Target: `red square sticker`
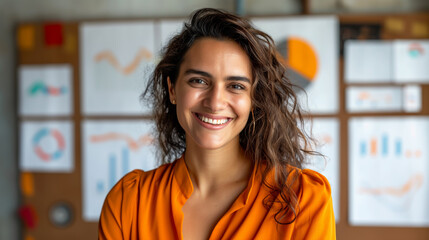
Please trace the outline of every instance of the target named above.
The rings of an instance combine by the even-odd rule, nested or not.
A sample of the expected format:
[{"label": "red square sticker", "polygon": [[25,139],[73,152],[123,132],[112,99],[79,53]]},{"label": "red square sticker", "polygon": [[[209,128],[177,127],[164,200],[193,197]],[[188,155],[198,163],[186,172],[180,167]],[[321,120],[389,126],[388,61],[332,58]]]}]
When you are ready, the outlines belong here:
[{"label": "red square sticker", "polygon": [[63,44],[63,28],[62,24],[58,23],[49,23],[51,24],[46,24],[44,25],[44,29],[45,45],[50,46],[59,46]]}]

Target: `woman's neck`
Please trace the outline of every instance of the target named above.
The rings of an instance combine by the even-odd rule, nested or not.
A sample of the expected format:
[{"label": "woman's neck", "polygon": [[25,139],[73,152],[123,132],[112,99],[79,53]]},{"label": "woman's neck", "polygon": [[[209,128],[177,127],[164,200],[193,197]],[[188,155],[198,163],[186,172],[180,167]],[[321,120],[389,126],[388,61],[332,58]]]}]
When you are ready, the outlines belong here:
[{"label": "woman's neck", "polygon": [[196,191],[204,196],[206,196],[231,184],[237,184],[247,182],[251,174],[253,165],[252,161],[244,153],[239,144],[230,144],[222,148],[214,150],[201,149],[195,144],[187,144],[187,148],[184,156],[187,167],[191,177],[192,182],[194,186],[194,191]]}]

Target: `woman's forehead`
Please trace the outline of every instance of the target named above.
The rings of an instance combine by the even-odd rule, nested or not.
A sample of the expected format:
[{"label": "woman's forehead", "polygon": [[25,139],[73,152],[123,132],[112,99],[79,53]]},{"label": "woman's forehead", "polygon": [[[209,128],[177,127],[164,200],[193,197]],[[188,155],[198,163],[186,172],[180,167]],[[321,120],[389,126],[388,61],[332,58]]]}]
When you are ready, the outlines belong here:
[{"label": "woman's forehead", "polygon": [[194,42],[185,55],[180,67],[181,72],[183,73],[184,69],[191,68],[197,68],[198,70],[217,71],[221,71],[221,70],[243,74],[247,75],[247,77],[251,77],[252,73],[250,59],[245,51],[241,47],[239,44],[231,40],[219,40],[212,38],[202,38]]}]

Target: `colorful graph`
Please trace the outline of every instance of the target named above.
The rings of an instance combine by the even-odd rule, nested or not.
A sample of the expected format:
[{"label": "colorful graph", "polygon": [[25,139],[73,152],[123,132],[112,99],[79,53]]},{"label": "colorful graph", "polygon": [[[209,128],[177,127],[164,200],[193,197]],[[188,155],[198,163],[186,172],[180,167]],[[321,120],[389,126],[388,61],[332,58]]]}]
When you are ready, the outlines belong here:
[{"label": "colorful graph", "polygon": [[429,197],[429,191],[427,178],[429,166],[427,159],[427,149],[429,142],[429,137],[427,133],[429,129],[429,118],[417,117],[375,117],[359,118],[350,118],[349,127],[349,162],[350,216],[350,222],[354,225],[418,226],[429,225],[429,208],[427,204]]},{"label": "colorful graph", "polygon": [[148,50],[144,48],[141,48],[137,53],[131,63],[125,66],[121,66],[121,65],[116,57],[113,52],[109,50],[105,50],[96,54],[93,60],[97,63],[103,61],[107,61],[111,66],[124,75],[128,75],[136,71],[142,60],[148,60],[152,58],[152,53]]},{"label": "colorful graph", "polygon": [[154,140],[152,136],[149,134],[144,135],[140,137],[136,140],[132,137],[126,134],[110,132],[111,133],[107,133],[99,135],[94,135],[90,137],[90,141],[96,143],[96,142],[117,141],[115,140],[121,141],[125,141],[130,149],[134,151],[136,151],[142,147],[152,144]]},{"label": "colorful graph", "polygon": [[373,104],[377,104],[380,101],[384,101],[386,105],[391,103],[393,99],[392,95],[386,94],[383,96],[378,95],[374,95],[369,92],[365,91],[364,91],[360,93],[359,94],[357,100],[359,104],[362,104],[366,102],[369,102]]},{"label": "colorful graph", "polygon": [[413,175],[408,179],[406,183],[398,187],[383,187],[373,188],[363,187],[360,189],[360,193],[363,194],[367,194],[375,196],[386,195],[401,197],[411,193],[412,191],[416,191],[422,187],[424,180],[424,176],[422,173],[418,173]]},{"label": "colorful graph", "polygon": [[403,89],[397,86],[385,87],[369,87],[351,86],[346,89],[346,105],[347,111],[352,112],[394,112],[401,111],[403,106]]},{"label": "colorful graph", "polygon": [[[44,161],[57,160],[61,158],[64,152],[65,148],[65,142],[64,138],[61,133],[57,130],[56,129],[52,129],[50,130],[46,128],[42,128],[37,132],[33,138],[33,140],[34,150],[37,156]],[[41,145],[41,142],[46,138],[51,138],[55,140],[56,146],[56,150],[55,150],[50,153],[45,150]]]},{"label": "colorful graph", "polygon": [[63,121],[59,120],[53,121],[43,120],[45,121],[24,121],[21,123],[20,134],[20,158],[19,162],[21,171],[36,172],[70,172],[74,170],[73,143],[73,124],[69,121]]},{"label": "colorful graph", "polygon": [[[108,157],[108,182],[107,187],[103,180],[97,180],[96,187],[97,191],[101,193],[107,190],[112,188],[119,178],[125,175],[130,169],[130,150],[135,152],[139,150],[144,147],[152,144],[154,139],[149,133],[139,137],[136,141],[135,139],[127,134],[111,132],[106,134],[94,135],[90,136],[90,142],[95,143],[100,143],[114,141],[124,142],[127,144],[121,148],[120,154],[114,153],[110,153]],[[120,162],[121,173],[117,173],[117,167]]]},{"label": "colorful graph", "polygon": [[20,94],[19,108],[20,114],[28,116],[41,116],[39,115],[60,116],[69,115],[72,113],[73,105],[72,97],[73,85],[73,70],[70,65],[60,64],[53,65],[25,65],[20,67],[19,72],[19,96]]},{"label": "colorful graph", "polygon": [[64,87],[57,87],[49,86],[45,83],[42,81],[39,81],[35,82],[30,86],[28,91],[30,96],[33,96],[39,94],[37,93],[41,93],[45,95],[58,96],[62,94],[67,93],[67,88],[63,86]]},{"label": "colorful graph", "polygon": [[397,40],[393,41],[393,47],[394,51],[392,68],[393,72],[393,78],[394,82],[399,83],[420,83],[427,84],[429,81],[429,68],[426,66],[429,66],[429,39],[423,39],[419,40],[415,39],[416,40]]},{"label": "colorful graph", "polygon": [[124,22],[90,23],[82,24],[80,29],[81,33],[81,53],[82,59],[81,64],[82,108],[83,114],[96,115],[133,115],[150,114],[151,109],[146,105],[141,104],[139,97],[146,85],[146,81],[150,78],[150,74],[156,63],[155,54],[158,50],[158,43],[155,38],[155,27],[156,25],[154,21],[122,21]]},{"label": "colorful graph", "polygon": [[303,88],[307,87],[311,83],[315,80],[316,75],[318,71],[318,60],[317,55],[314,49],[311,44],[304,40],[296,37],[291,37],[279,42],[277,45],[277,58],[283,65],[288,67],[289,71],[288,73],[292,81],[299,86]]},{"label": "colorful graph", "polygon": [[154,143],[154,138],[152,133],[153,123],[149,121],[135,120],[89,120],[83,122],[83,182],[84,202],[83,215],[86,220],[91,221],[97,221],[105,198],[109,191],[122,177],[134,169],[138,169],[148,171],[156,167],[156,149]]},{"label": "colorful graph", "polygon": [[387,133],[383,133],[380,137],[372,137],[368,140],[360,140],[360,157],[366,157],[369,155],[372,157],[380,156],[385,157],[391,156],[400,157],[411,158],[413,157],[418,158],[422,156],[422,149],[403,149],[403,141],[401,138],[391,139]]},{"label": "colorful graph", "polygon": [[408,50],[409,55],[414,58],[417,58],[423,55],[424,55],[424,49],[422,45],[416,42],[410,44]]}]

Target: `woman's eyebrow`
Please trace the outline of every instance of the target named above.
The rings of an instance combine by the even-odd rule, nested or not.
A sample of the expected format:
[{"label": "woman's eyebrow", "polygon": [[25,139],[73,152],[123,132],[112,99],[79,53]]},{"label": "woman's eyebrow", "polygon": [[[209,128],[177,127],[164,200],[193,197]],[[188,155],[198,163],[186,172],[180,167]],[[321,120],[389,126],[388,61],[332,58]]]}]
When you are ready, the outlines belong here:
[{"label": "woman's eyebrow", "polygon": [[209,78],[213,78],[213,77],[210,73],[199,70],[191,69],[189,69],[185,71],[184,75],[192,74],[196,74],[204,76]]},{"label": "woman's eyebrow", "polygon": [[231,76],[227,78],[227,80],[232,81],[242,81],[246,82],[250,84],[251,83],[249,78],[242,76]]},{"label": "woman's eyebrow", "polygon": [[[186,75],[191,74],[195,74],[204,76],[209,78],[213,78],[213,76],[209,73],[204,71],[193,69],[187,69],[184,74]],[[231,76],[227,77],[227,80],[232,81],[243,81],[249,83],[251,83],[250,79],[246,77],[242,76]]]}]

